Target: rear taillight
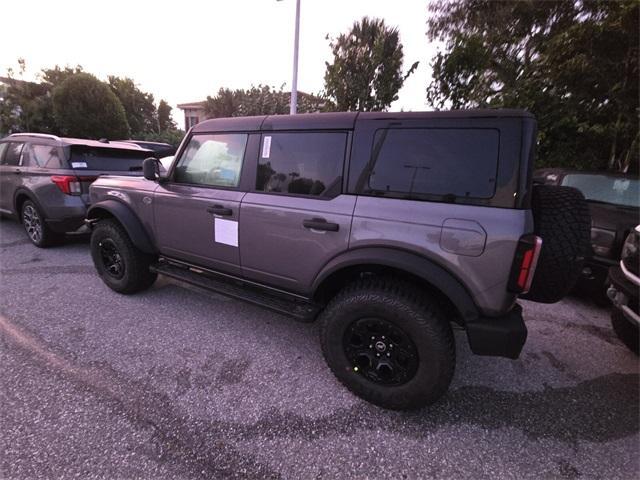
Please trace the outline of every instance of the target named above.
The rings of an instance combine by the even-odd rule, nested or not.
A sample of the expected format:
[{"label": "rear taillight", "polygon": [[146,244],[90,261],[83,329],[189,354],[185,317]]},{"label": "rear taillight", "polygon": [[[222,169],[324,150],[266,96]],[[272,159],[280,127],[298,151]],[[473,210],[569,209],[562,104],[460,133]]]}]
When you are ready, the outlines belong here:
[{"label": "rear taillight", "polygon": [[517,246],[508,285],[508,290],[514,293],[523,294],[528,292],[531,286],[535,272],[542,245],[542,238],[532,234],[521,236]]},{"label": "rear taillight", "polygon": [[51,176],[51,180],[64,194],[71,195],[79,195],[82,193],[80,181],[77,177],[73,176],[65,175],[61,175],[59,176]]}]

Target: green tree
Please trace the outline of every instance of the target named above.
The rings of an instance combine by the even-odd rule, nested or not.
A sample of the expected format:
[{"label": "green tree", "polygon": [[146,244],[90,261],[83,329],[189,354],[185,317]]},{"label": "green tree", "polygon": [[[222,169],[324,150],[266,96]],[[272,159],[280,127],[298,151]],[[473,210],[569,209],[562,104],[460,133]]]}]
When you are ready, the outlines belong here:
[{"label": "green tree", "polygon": [[414,63],[405,76],[402,75],[403,49],[397,28],[388,27],[383,20],[365,17],[353,25],[349,32],[341,35],[330,43],[333,55],[333,63],[326,62],[325,89],[329,98],[334,101],[337,109],[341,111],[378,111],[387,109],[393,101],[398,100],[398,93],[406,78],[418,67],[418,62]]},{"label": "green tree", "polygon": [[157,111],[158,123],[158,128],[160,133],[173,130],[177,129],[176,128],[176,124],[171,115],[172,108],[165,100],[161,99],[158,105]]},{"label": "green tree", "polygon": [[601,0],[498,1],[488,0],[435,0],[429,6],[428,34],[430,39],[444,41],[444,48],[433,59],[433,79],[427,89],[427,100],[436,108],[497,107],[526,108],[536,115],[539,129],[538,166],[561,166],[588,169],[609,169],[625,171],[630,168],[637,168],[639,144],[638,107],[638,47],[639,41],[638,4],[636,0],[607,1]]},{"label": "green tree", "polygon": [[72,136],[84,138],[106,138],[111,139],[128,138],[130,131],[124,108],[116,96],[107,85],[88,73],[79,73],[70,76],[53,90],[53,109],[56,122],[62,134]]},{"label": "green tree", "polygon": [[123,78],[115,76],[109,76],[108,79],[109,86],[121,103],[124,108],[128,123],[131,130],[131,135],[135,137],[147,132],[157,131],[158,127],[157,111],[154,102],[154,98],[152,94],[141,91],[132,79],[127,77]]},{"label": "green tree", "polygon": [[[274,87],[260,84],[247,89],[241,89],[231,90],[227,88],[220,88],[216,96],[208,96],[205,105],[205,115],[209,118],[283,114],[289,113],[290,103],[290,92],[285,92],[282,85],[278,90]],[[303,113],[334,110],[331,101],[320,95],[315,95],[299,92],[298,97],[298,112]]]}]

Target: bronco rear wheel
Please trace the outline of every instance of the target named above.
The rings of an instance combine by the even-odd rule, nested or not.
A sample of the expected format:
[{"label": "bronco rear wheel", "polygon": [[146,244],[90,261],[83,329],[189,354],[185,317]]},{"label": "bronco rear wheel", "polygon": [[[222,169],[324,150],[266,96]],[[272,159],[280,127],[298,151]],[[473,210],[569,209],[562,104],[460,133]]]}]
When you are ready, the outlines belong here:
[{"label": "bronco rear wheel", "polygon": [[143,290],[151,286],[157,278],[157,274],[151,272],[149,268],[154,259],[151,255],[146,254],[134,246],[125,230],[116,220],[106,219],[98,222],[91,235],[91,254],[96,270],[106,285],[117,292],[128,294]]},{"label": "bronco rear wheel", "polygon": [[374,277],[360,280],[348,286],[335,297],[321,314],[321,342],[324,356],[329,366],[338,379],[350,390],[367,401],[388,409],[414,409],[433,403],[445,393],[453,376],[455,364],[455,347],[453,335],[450,325],[440,310],[426,295],[413,284],[401,280]]},{"label": "bronco rear wheel", "polygon": [[532,197],[532,208],[535,232],[543,241],[537,267],[530,290],[523,298],[542,303],[555,303],[568,294],[578,280],[583,264],[584,259],[590,249],[590,226],[591,222],[588,204],[580,191],[570,187],[546,185],[534,185]]}]

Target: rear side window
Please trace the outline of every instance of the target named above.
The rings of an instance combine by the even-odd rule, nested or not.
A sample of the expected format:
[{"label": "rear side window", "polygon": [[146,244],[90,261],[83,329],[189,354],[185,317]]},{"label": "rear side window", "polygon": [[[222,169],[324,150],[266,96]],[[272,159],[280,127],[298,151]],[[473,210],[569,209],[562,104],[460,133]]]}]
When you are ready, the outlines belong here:
[{"label": "rear side window", "polygon": [[0,164],[2,164],[3,163],[4,155],[8,145],[7,143],[0,143]]},{"label": "rear side window", "polygon": [[52,146],[30,144],[26,144],[21,155],[23,156],[22,165],[34,167],[43,167],[56,168],[61,166],[60,152],[58,147]]},{"label": "rear side window", "polygon": [[341,193],[342,174],[347,138],[347,134],[339,132],[299,132],[295,133],[278,133],[263,135],[257,175],[256,190],[267,192],[332,198]]},{"label": "rear side window", "polygon": [[9,142],[2,164],[7,165],[13,166],[17,166],[20,164],[20,160],[23,144],[14,142]]},{"label": "rear side window", "polygon": [[248,137],[248,134],[197,134],[192,137],[180,159],[175,172],[175,182],[182,183],[220,187],[234,188],[238,186]]},{"label": "rear side window", "polygon": [[413,198],[456,196],[484,199],[491,198],[495,192],[499,150],[499,131],[492,129],[382,129],[375,132],[371,162],[369,168],[368,193]]},{"label": "rear side window", "polygon": [[71,153],[69,161],[71,168],[82,170],[119,171],[142,171],[142,161],[151,155],[147,150],[131,150],[112,148],[104,148],[81,146],[71,146]]}]

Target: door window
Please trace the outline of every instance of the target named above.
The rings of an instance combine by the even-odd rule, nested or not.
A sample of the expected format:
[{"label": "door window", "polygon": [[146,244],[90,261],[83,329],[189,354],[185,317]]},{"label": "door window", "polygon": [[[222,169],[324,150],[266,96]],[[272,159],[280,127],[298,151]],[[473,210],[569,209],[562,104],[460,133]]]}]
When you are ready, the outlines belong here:
[{"label": "door window", "polygon": [[0,164],[3,164],[3,160],[4,154],[7,148],[8,144],[9,143],[0,143]]},{"label": "door window", "polygon": [[12,166],[18,166],[20,163],[21,152],[23,147],[23,143],[9,142],[2,164]]},{"label": "door window", "polygon": [[272,193],[303,195],[317,197],[332,198],[340,194],[341,190],[343,166],[347,139],[346,133],[336,132],[295,132],[291,133],[276,133],[263,135],[255,190]]},{"label": "door window", "polygon": [[248,134],[195,134],[191,139],[180,159],[175,171],[174,180],[179,183],[183,183],[209,186],[233,188],[238,187],[247,142]]},{"label": "door window", "polygon": [[58,147],[54,146],[38,145],[32,144],[30,145],[25,145],[22,154],[23,156],[22,165],[34,167],[44,167],[45,165],[50,168],[60,167],[59,151]]}]

